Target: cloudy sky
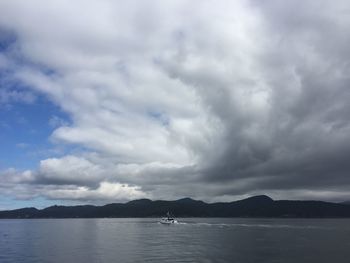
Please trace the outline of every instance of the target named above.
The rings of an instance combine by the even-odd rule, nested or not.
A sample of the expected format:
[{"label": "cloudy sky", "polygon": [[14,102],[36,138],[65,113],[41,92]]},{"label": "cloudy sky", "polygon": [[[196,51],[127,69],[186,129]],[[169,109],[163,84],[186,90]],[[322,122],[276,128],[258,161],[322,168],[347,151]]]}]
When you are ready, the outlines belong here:
[{"label": "cloudy sky", "polygon": [[229,201],[257,194],[267,194],[276,199],[312,199],[337,201],[350,200],[350,5],[348,1],[304,0],[289,1],[267,0],[214,1],[210,0],[139,1],[85,0],[78,1],[58,0],[2,0],[0,4],[0,209],[28,206],[42,207],[56,203],[63,204],[123,202],[138,198],[175,199],[187,196],[208,201]]}]

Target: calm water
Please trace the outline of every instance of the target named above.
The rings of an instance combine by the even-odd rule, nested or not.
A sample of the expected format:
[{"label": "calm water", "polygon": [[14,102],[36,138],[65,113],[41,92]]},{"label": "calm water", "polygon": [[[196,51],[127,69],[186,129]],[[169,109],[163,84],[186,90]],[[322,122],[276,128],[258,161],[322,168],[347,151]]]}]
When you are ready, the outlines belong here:
[{"label": "calm water", "polygon": [[76,263],[95,262],[252,262],[257,263],[270,262],[308,262],[350,262],[350,219],[329,219],[325,220],[303,219],[216,219],[195,218],[197,219],[181,219],[182,224],[168,226],[157,223],[155,219],[53,219],[31,220],[0,220],[0,262],[72,262]]}]

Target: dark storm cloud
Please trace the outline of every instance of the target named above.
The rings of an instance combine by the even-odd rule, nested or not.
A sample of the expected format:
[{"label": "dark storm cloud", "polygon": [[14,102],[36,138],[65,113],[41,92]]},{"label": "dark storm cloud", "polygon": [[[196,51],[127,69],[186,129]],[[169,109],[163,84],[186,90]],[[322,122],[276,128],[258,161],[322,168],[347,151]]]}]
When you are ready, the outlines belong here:
[{"label": "dark storm cloud", "polygon": [[[259,68],[268,84],[270,91],[268,117],[264,119],[246,117],[245,112],[249,108],[242,108],[238,111],[232,110],[233,106],[224,113],[223,106],[210,100],[212,108],[225,123],[226,135],[223,154],[206,170],[204,179],[213,182],[234,183],[236,179],[264,178],[255,183],[249,184],[243,191],[258,190],[263,192],[275,189],[321,189],[350,187],[350,179],[349,175],[350,133],[349,119],[350,107],[349,49],[347,45],[350,36],[346,33],[349,29],[349,20],[344,18],[345,6],[337,2],[295,1],[287,3],[276,1],[255,1],[255,5],[261,12],[265,20],[266,37],[270,38],[264,46],[266,50],[259,58]],[[248,137],[246,131],[255,126],[258,127],[254,138]],[[230,194],[238,193],[235,188]]]}]

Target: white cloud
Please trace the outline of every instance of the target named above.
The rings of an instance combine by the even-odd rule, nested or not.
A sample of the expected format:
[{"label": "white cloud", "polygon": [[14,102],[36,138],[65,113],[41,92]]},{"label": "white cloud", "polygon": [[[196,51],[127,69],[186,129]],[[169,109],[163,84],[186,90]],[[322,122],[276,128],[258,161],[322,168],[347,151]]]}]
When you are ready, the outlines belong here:
[{"label": "white cloud", "polygon": [[[348,3],[342,1],[332,4],[322,1],[322,10],[315,11],[315,1],[295,2],[281,5],[278,1],[177,1],[81,1],[55,0],[50,2],[37,0],[27,1],[0,1],[0,26],[16,36],[15,47],[6,56],[0,55],[0,68],[12,68],[12,77],[26,84],[31,90],[21,94],[10,90],[0,90],[0,101],[21,100],[30,102],[32,91],[43,94],[70,116],[70,124],[54,117],[49,121],[55,129],[51,136],[52,142],[79,145],[83,150],[79,153],[74,152],[59,158],[54,156],[40,162],[38,170],[31,172],[40,188],[33,192],[48,195],[44,187],[52,187],[57,198],[84,199],[135,197],[147,193],[159,196],[186,195],[186,191],[201,196],[202,189],[208,189],[208,195],[236,196],[262,189],[286,188],[285,180],[296,188],[303,184],[312,188],[315,180],[326,186],[327,173],[342,174],[348,169],[343,158],[349,151],[348,142],[349,94],[346,89],[348,85],[348,38],[345,33],[350,27],[350,21],[342,14]],[[316,160],[337,160],[344,169],[336,172],[331,163],[317,172],[322,175],[315,179],[310,170],[322,166],[324,162]],[[336,179],[350,185],[344,176],[340,175]],[[341,148],[343,154],[336,153]],[[196,190],[196,182],[201,189]]]},{"label": "white cloud", "polygon": [[0,183],[1,185],[10,184],[14,184],[19,183],[17,184],[25,183],[29,183],[35,180],[35,177],[32,171],[28,170],[23,171],[19,171],[14,168],[8,168],[8,169],[0,171]]},{"label": "white cloud", "polygon": [[57,189],[48,191],[45,195],[49,198],[54,199],[84,200],[103,200],[114,201],[116,200],[121,201],[138,199],[147,197],[147,195],[141,191],[138,187],[132,186],[125,184],[102,182],[97,189],[91,189],[82,186],[78,187],[74,187],[62,189]]},{"label": "white cloud", "polygon": [[15,90],[8,89],[5,87],[1,87],[0,92],[0,105],[3,104],[10,104],[14,102],[20,102],[30,104],[36,101],[36,97],[32,92]]},{"label": "white cloud", "polygon": [[97,165],[92,163],[86,159],[70,155],[62,158],[53,158],[42,160],[38,171],[39,174],[38,179],[43,180],[47,183],[66,184],[88,184],[97,183],[103,179],[103,169]]}]

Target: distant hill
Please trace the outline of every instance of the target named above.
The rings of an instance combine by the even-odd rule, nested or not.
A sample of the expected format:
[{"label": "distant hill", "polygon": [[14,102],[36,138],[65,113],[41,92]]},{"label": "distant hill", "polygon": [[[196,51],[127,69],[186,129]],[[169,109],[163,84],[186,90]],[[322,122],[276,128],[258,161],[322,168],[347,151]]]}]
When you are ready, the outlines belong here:
[{"label": "distant hill", "polygon": [[147,199],[134,200],[127,203],[114,203],[101,206],[86,205],[80,206],[52,206],[41,210],[34,208],[27,208],[5,211],[0,211],[0,218],[80,218],[133,217],[158,217],[163,216],[168,210],[177,217],[276,217],[299,218],[331,218],[350,217],[350,205],[346,204],[317,201],[293,201],[283,200],[275,201],[266,195],[261,195],[233,202],[207,203],[189,198],[185,198],[173,201],[166,201],[160,200],[154,201]]}]

